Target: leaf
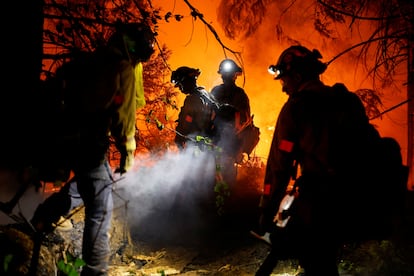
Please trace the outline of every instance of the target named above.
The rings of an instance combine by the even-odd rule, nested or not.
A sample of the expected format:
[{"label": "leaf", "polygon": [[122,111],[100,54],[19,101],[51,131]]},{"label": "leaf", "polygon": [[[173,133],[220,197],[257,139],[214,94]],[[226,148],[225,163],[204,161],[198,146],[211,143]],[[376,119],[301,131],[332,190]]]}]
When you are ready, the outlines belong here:
[{"label": "leaf", "polygon": [[5,272],[7,272],[9,267],[9,265],[13,258],[13,255],[11,254],[9,254],[4,257],[3,268]]},{"label": "leaf", "polygon": [[172,13],[171,12],[167,12],[164,17],[164,18],[166,22],[169,22],[169,20],[172,16]]},{"label": "leaf", "polygon": [[184,16],[177,14],[175,15],[174,16],[176,21],[179,22],[181,21],[182,18],[183,20]]},{"label": "leaf", "polygon": [[77,258],[74,263],[74,267],[77,268],[79,268],[85,265],[86,265],[86,263],[83,259]]},{"label": "leaf", "polygon": [[68,252],[67,251],[66,256],[67,263],[72,263],[74,259],[73,255]]},{"label": "leaf", "polygon": [[58,269],[67,275],[69,275],[70,269],[71,271],[70,265],[66,264],[63,260],[59,260],[57,264]]},{"label": "leaf", "polygon": [[69,270],[68,276],[79,276],[79,274],[75,268],[71,267],[70,272]]}]

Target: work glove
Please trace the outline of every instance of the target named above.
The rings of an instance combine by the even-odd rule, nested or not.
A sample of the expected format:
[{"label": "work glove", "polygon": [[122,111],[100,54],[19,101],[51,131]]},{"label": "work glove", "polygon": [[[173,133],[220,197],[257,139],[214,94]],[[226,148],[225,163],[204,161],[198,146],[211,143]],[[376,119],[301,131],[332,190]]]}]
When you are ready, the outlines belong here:
[{"label": "work glove", "polygon": [[122,150],[121,153],[120,165],[119,166],[115,171],[115,173],[120,173],[121,175],[125,173],[131,169],[133,167],[134,163],[134,151],[132,151]]}]

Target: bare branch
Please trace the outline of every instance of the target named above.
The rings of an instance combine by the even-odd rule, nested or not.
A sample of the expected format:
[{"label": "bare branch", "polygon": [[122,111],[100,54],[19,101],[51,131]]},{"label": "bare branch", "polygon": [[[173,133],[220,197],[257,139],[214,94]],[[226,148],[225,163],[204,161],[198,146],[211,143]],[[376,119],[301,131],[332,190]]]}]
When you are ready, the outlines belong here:
[{"label": "bare branch", "polygon": [[235,55],[239,55],[241,53],[236,51],[235,51],[225,45],[221,40],[219,36],[213,26],[207,22],[204,18],[203,14],[201,13],[193,6],[191,4],[188,0],[184,0],[185,3],[187,4],[191,11],[191,15],[194,17],[199,18],[207,27],[221,46],[223,48],[224,52],[224,54],[226,50],[230,52]]},{"label": "bare branch", "polygon": [[357,13],[354,13],[348,12],[344,10],[340,10],[334,7],[330,4],[326,3],[327,2],[320,0],[318,0],[316,1],[327,9],[339,14],[350,17],[354,20],[362,20],[379,21],[390,20],[395,19],[399,17],[399,15],[394,15],[382,17],[368,17],[357,15]]}]

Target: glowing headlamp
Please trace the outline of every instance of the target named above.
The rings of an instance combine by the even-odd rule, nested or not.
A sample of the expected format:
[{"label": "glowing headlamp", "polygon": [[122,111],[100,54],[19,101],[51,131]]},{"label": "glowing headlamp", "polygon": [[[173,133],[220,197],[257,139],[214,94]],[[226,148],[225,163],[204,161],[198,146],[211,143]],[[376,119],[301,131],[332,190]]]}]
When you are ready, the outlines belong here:
[{"label": "glowing headlamp", "polygon": [[176,88],[181,82],[182,82],[184,78],[179,79],[178,76],[172,76],[171,81],[172,85],[173,83]]},{"label": "glowing headlamp", "polygon": [[283,71],[279,66],[275,65],[270,65],[268,69],[268,72],[273,75],[275,75],[275,79],[279,79],[281,76],[283,72]]},{"label": "glowing headlamp", "polygon": [[276,75],[278,71],[277,67],[274,65],[270,65],[268,69],[268,72],[273,75]]},{"label": "glowing headlamp", "polygon": [[174,84],[174,87],[178,87],[181,86],[185,78],[183,77],[180,79],[171,79],[171,83]]},{"label": "glowing headlamp", "polygon": [[233,64],[232,62],[226,61],[222,64],[222,66],[221,70],[224,72],[230,72],[234,71]]}]

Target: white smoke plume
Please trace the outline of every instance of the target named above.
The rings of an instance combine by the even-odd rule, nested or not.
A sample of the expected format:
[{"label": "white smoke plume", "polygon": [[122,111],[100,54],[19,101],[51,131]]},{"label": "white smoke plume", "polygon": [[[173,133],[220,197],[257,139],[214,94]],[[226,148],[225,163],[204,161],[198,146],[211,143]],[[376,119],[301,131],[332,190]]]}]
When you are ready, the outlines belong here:
[{"label": "white smoke plume", "polygon": [[192,227],[202,222],[202,204],[214,194],[215,174],[215,163],[214,156],[211,151],[202,151],[190,149],[179,153],[168,153],[160,159],[154,160],[149,160],[148,165],[142,164],[137,171],[126,174],[126,178],[121,180],[115,184],[114,196],[115,208],[127,207],[127,217],[131,228],[139,228],[136,232],[142,235],[148,234],[155,237],[166,233],[166,228],[169,235],[178,232],[185,226]]}]

